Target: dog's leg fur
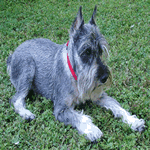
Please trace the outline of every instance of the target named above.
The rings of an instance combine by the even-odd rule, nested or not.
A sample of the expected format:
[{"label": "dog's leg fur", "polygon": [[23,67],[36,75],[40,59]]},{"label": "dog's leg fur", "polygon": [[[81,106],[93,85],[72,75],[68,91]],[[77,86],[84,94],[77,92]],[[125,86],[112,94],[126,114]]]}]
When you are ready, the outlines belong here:
[{"label": "dog's leg fur", "polygon": [[[34,62],[30,56],[25,57],[25,56],[18,57],[18,55],[14,55],[12,60],[8,60],[10,61],[7,63],[8,72],[9,70],[10,74],[11,80],[13,84],[16,89],[16,93],[10,101],[10,105],[12,103],[14,106],[16,114],[17,112],[23,119],[30,120],[31,120],[35,118],[35,115],[30,112],[30,111],[25,108],[25,97],[26,97],[28,93],[31,88],[32,83],[35,71],[35,66]],[[21,62],[20,60],[21,58]]]},{"label": "dog's leg fur", "polygon": [[101,138],[101,137],[103,134],[100,129],[93,124],[92,121],[89,116],[83,114],[83,112],[80,113],[71,108],[65,108],[60,111],[57,111],[61,109],[55,108],[54,111],[55,116],[60,122],[64,122],[66,126],[67,125],[70,124],[75,128],[78,130],[79,134],[85,134],[87,139],[92,140],[90,141],[95,141],[96,139]]},{"label": "dog's leg fur", "polygon": [[106,108],[106,109],[110,109],[113,113],[115,117],[122,118],[122,121],[125,123],[129,124],[133,130],[138,131],[140,132],[144,130],[145,126],[144,123],[145,123],[143,119],[139,119],[135,116],[137,115],[130,115],[130,113],[128,112],[120,106],[120,104],[114,99],[106,95],[108,94],[104,93],[103,92],[101,99],[97,101],[96,100],[96,104]]}]

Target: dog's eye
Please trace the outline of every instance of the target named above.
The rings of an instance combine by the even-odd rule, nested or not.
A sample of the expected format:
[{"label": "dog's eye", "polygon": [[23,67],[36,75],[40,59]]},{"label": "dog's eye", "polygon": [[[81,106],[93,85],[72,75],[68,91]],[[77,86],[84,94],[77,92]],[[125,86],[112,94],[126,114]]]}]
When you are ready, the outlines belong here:
[{"label": "dog's eye", "polygon": [[81,58],[84,63],[89,63],[90,64],[93,60],[93,54],[94,54],[92,50],[90,48],[86,48],[88,49],[85,49],[83,53],[81,54]]},{"label": "dog's eye", "polygon": [[86,55],[91,55],[91,49],[88,49],[85,51]]}]

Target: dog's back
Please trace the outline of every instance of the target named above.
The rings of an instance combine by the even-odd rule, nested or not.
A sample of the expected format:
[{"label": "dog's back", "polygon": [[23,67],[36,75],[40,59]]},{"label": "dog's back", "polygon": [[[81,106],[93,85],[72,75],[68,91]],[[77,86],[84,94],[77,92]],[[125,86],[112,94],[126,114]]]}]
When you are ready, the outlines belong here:
[{"label": "dog's back", "polygon": [[35,39],[25,41],[25,42],[18,46],[13,55],[16,55],[14,54],[19,52],[21,54],[29,53],[31,54],[33,58],[35,58],[34,55],[37,56],[36,54],[38,54],[38,58],[39,60],[39,56],[44,56],[44,58],[46,54],[48,58],[48,56],[52,56],[52,58],[54,57],[57,52],[58,50],[59,52],[60,45],[55,43],[48,39],[41,38]]},{"label": "dog's back", "polygon": [[[24,56],[28,53],[30,53],[33,57],[34,58],[38,57],[38,59],[42,56],[46,57],[45,56],[46,54],[47,58],[49,56],[53,56],[50,58],[53,58],[59,49],[57,47],[61,46],[59,45],[55,43],[54,43],[48,39],[38,38],[40,39],[34,39],[25,41],[25,42],[18,46],[14,53],[8,57],[7,61],[7,65],[8,73],[10,69],[8,67],[12,66],[11,65],[12,57],[13,57],[18,53],[20,53],[20,57],[22,53],[23,55]],[[40,55],[43,54],[45,55]]]}]

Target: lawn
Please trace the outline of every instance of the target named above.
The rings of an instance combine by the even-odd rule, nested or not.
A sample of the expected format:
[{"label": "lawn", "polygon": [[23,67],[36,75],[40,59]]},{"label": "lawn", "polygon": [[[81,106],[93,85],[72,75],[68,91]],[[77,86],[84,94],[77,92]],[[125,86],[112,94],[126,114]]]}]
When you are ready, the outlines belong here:
[{"label": "lawn", "polygon": [[[68,0],[63,1],[59,0],[30,0],[4,0],[0,2],[0,149],[3,150],[14,149],[27,150],[31,149],[72,150],[76,149],[79,150],[104,149],[108,150],[113,149],[146,150],[150,150],[150,66],[150,47],[149,43],[150,19],[149,11],[150,1],[146,0],[88,0],[90,1],[80,0],[76,1]],[[40,37],[50,39],[54,42],[61,44],[65,43],[69,40],[69,36],[68,32],[73,21],[81,4],[83,7],[83,14],[85,22],[88,22],[92,14],[95,5],[96,3],[98,8],[96,22],[99,27],[101,33],[104,35],[108,42],[110,47],[110,57],[108,63],[112,70],[113,74],[113,85],[107,92],[109,95],[118,100],[125,109],[135,114],[140,118],[144,119],[146,123],[146,128],[143,133],[139,133],[132,130],[126,124],[122,123],[121,119],[114,119],[113,114],[105,109],[100,108],[89,102],[76,108],[81,111],[84,107],[84,113],[91,116],[95,125],[99,127],[104,134],[103,138],[98,140],[96,143],[92,143],[84,138],[84,136],[79,135],[77,131],[70,126],[66,126],[62,123],[57,122],[53,114],[53,104],[51,101],[39,96],[30,95],[27,99],[27,108],[36,115],[36,119],[30,122],[25,121],[13,111],[13,107],[10,108],[9,99],[15,94],[15,90],[10,81],[6,69],[6,62],[7,58],[20,44],[26,40]]]}]

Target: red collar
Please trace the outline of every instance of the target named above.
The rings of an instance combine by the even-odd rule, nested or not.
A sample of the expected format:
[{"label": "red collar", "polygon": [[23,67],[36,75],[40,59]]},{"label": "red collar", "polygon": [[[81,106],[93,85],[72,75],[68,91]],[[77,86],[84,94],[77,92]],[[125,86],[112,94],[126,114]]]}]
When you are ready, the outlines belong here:
[{"label": "red collar", "polygon": [[[69,59],[68,52],[67,54],[67,62],[72,75],[76,81],[77,79],[77,75],[76,75],[74,70],[73,69]],[[69,43],[69,40],[66,45],[67,47]]]}]

